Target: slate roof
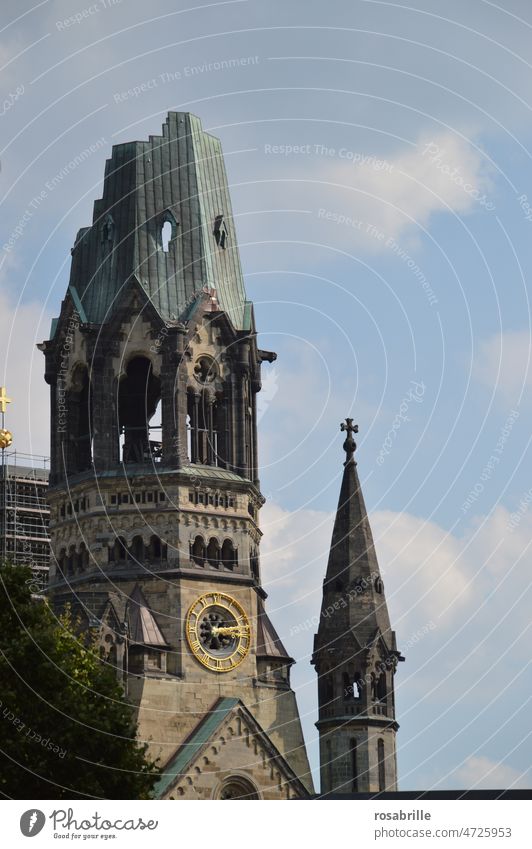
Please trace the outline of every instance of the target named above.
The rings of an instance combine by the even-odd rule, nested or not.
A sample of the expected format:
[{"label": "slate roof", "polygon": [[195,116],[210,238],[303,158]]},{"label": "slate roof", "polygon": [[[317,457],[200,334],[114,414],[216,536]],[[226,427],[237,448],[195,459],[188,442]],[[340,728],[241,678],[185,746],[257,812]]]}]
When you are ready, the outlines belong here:
[{"label": "slate roof", "polygon": [[[198,118],[187,112],[169,112],[160,135],[150,136],[148,141],[136,141],[114,145],[111,157],[106,163],[102,198],[94,202],[93,224],[79,231],[73,248],[70,282],[71,292],[87,322],[99,325],[109,320],[121,289],[135,275],[163,321],[179,319],[204,286],[216,289],[219,302],[236,329],[247,329],[250,313],[246,300],[226,173],[220,140],[204,131]],[[163,250],[161,231],[166,220],[171,222],[173,232],[168,251]],[[215,232],[216,220],[222,215],[227,238],[225,248],[218,243]]]},{"label": "slate roof", "polygon": [[130,644],[134,644],[150,646],[155,646],[167,648],[168,644],[165,639],[153,615],[148,606],[147,600],[138,584],[134,589],[130,597],[129,612],[129,640]]},{"label": "slate roof", "polygon": [[344,640],[351,633],[360,647],[370,647],[381,634],[389,651],[396,651],[396,638],[391,626],[372,534],[355,461],[352,457],[345,463],[338,505],[333,530],[329,557],[323,591],[323,599],[316,648],[323,642],[330,644],[335,638]]},{"label": "slate roof", "polygon": [[259,612],[257,622],[257,644],[256,651],[257,657],[265,657],[280,658],[286,661],[294,662],[285,648],[276,630],[264,609],[262,602],[259,598]]}]

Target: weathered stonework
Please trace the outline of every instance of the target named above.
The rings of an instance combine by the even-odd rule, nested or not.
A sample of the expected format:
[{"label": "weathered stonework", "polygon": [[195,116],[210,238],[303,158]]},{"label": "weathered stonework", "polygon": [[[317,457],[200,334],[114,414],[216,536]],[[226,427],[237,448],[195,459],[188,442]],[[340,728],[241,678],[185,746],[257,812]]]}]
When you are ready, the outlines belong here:
[{"label": "weathered stonework", "polygon": [[[106,169],[103,198],[95,203],[93,226],[80,231],[74,248],[69,289],[49,341],[42,344],[52,404],[52,438],[49,500],[51,545],[50,594],[58,609],[69,602],[84,627],[98,632],[103,659],[114,665],[137,709],[140,736],[161,763],[187,768],[160,792],[162,798],[234,798],[239,795],[261,798],[300,798],[313,790],[294,692],[289,685],[291,660],[266,614],[261,584],[259,512],[264,500],[260,492],[255,397],[261,386],[261,365],[276,355],[258,349],[252,306],[245,299],[224,168],[218,141],[204,133],[194,116],[170,112],[162,137],[115,147]],[[187,613],[205,591],[229,594],[244,609],[250,625],[248,653],[223,674],[204,667],[192,652],[185,631]],[[227,619],[221,638],[209,630],[214,653],[237,643],[238,625]],[[206,749],[194,764],[181,762],[191,736]],[[228,712],[223,728],[214,724],[221,698]],[[160,229],[169,221],[173,234],[165,250]],[[162,422],[156,431],[151,424],[159,408]],[[205,150],[211,150],[212,162],[205,163]]]}]

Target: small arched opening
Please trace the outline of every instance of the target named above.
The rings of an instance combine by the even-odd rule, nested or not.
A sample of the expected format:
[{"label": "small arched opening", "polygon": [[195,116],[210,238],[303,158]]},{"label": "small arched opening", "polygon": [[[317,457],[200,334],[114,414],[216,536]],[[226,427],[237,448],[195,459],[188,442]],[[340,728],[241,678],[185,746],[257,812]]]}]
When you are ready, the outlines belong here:
[{"label": "small arched opening", "polygon": [[207,560],[210,565],[216,568],[218,568],[220,564],[220,554],[221,556],[220,546],[217,540],[213,536],[209,541],[207,548]]},{"label": "small arched opening", "polygon": [[161,542],[160,538],[156,535],[152,535],[150,539],[149,548],[149,557],[151,561],[157,561],[161,559],[162,553],[162,549]]},{"label": "small arched opening", "polygon": [[127,558],[128,552],[126,540],[122,537],[117,537],[114,543],[113,558],[114,562],[124,562]]},{"label": "small arched opening", "polygon": [[192,559],[197,565],[201,566],[205,566],[206,556],[206,548],[205,543],[202,537],[198,535],[194,540],[192,544],[191,551],[191,555]]},{"label": "small arched opening", "polygon": [[144,558],[144,543],[141,535],[136,535],[132,541],[131,548],[131,552],[132,556],[137,562],[141,562]]},{"label": "small arched opening", "polygon": [[222,546],[221,557],[222,564],[226,569],[233,570],[237,565],[237,551],[233,544],[232,540],[229,539],[225,539]]}]

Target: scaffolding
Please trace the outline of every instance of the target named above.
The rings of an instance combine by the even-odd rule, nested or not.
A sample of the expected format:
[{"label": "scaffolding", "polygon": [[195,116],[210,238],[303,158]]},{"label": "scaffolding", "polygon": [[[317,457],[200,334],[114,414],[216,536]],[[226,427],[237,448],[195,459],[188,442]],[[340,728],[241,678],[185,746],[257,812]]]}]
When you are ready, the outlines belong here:
[{"label": "scaffolding", "polygon": [[46,499],[49,471],[49,461],[47,457],[6,450],[2,452],[0,503],[0,547],[1,559],[17,565],[26,565],[31,568],[33,581],[32,591],[39,592],[46,588],[48,580],[49,562],[51,554],[49,532],[49,510]]}]

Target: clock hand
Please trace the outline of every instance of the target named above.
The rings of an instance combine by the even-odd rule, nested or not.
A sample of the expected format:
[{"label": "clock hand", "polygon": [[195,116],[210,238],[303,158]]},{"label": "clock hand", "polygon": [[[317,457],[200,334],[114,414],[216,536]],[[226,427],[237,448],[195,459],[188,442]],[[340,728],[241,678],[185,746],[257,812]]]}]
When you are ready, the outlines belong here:
[{"label": "clock hand", "polygon": [[245,636],[249,635],[249,626],[212,626],[212,635],[215,636],[221,635],[236,636]]}]

